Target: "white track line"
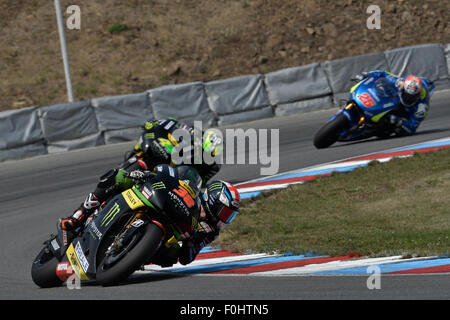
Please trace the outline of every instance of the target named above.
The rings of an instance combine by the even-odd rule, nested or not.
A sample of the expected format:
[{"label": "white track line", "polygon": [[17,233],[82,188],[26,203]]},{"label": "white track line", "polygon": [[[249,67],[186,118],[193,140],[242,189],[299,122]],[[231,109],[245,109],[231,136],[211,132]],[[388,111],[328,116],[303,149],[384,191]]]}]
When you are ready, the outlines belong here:
[{"label": "white track line", "polygon": [[419,260],[424,260],[433,259],[437,257],[424,257],[405,259],[400,255],[398,256],[385,257],[377,258],[372,258],[353,260],[341,260],[324,263],[316,264],[312,264],[301,267],[292,268],[269,271],[255,273],[251,273],[248,275],[269,276],[281,276],[304,275],[310,275],[314,273],[325,271],[331,271],[350,268],[370,266],[373,265],[386,264],[402,262],[407,262]]},{"label": "white track line", "polygon": [[185,266],[179,263],[175,264],[171,267],[163,268],[157,265],[148,265],[144,266],[144,271],[169,271],[187,269],[198,266],[210,265],[243,261],[256,259],[263,258],[276,257],[281,255],[274,255],[262,253],[260,254],[238,255],[234,256],[230,256],[219,258],[210,258],[195,260],[190,264]]}]

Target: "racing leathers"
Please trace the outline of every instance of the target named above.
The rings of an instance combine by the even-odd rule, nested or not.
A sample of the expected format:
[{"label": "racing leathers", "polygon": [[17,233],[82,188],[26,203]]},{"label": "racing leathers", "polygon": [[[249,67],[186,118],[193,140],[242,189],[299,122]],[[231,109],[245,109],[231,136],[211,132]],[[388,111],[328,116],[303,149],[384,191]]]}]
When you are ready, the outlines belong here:
[{"label": "racing leathers", "polygon": [[[406,106],[400,103],[396,110],[388,117],[390,127],[397,136],[401,136],[414,134],[421,123],[426,117],[430,108],[430,101],[431,95],[435,87],[433,82],[431,80],[420,77],[423,87],[420,93],[420,96],[417,102],[411,106]],[[362,80],[367,77],[371,76],[376,80],[383,77],[390,84],[398,90],[399,90],[406,77],[399,77],[385,71],[375,70],[376,71],[366,72],[358,76],[357,80]]]},{"label": "racing leathers", "polygon": [[209,221],[205,220],[199,222],[198,228],[192,236],[183,240],[181,248],[175,247],[169,247],[161,246],[157,253],[152,257],[151,262],[164,267],[170,267],[178,262],[184,265],[188,264],[195,260],[199,252],[207,245],[211,243],[219,237],[221,229]]},{"label": "racing leathers", "polygon": [[190,134],[191,140],[191,153],[189,157],[190,161],[189,165],[196,169],[199,174],[202,178],[203,186],[220,170],[221,165],[217,163],[208,164],[204,162],[196,163],[194,154],[196,145],[202,146],[202,141],[194,135],[194,128],[173,118],[161,119],[163,120],[147,121],[144,126],[144,131],[132,151],[128,152],[125,156],[126,160],[134,156],[137,156],[149,165],[166,164],[176,165],[171,158],[171,152],[173,148],[178,142],[172,135],[176,129],[180,129],[184,130]]},{"label": "racing leathers", "polygon": [[[184,129],[191,135],[192,143],[202,143],[194,140],[194,129],[186,124],[178,121],[173,118],[159,120],[145,122],[143,133],[134,147],[132,151],[126,153],[125,157],[125,161],[115,168],[110,170],[101,176],[95,190],[87,195],[86,199],[74,213],[67,218],[61,220],[61,227],[66,230],[73,230],[79,227],[86,219],[91,214],[105,201],[111,196],[133,186],[133,173],[138,174],[139,170],[152,170],[157,164],[169,164],[172,166],[176,166],[171,159],[171,153],[176,142],[171,134],[177,129]],[[217,173],[220,169],[221,165],[215,162],[211,164],[204,163],[196,164],[193,160],[191,166],[196,169],[202,179],[203,185]],[[195,148],[192,148],[192,154]]]},{"label": "racing leathers", "polygon": [[[163,267],[169,267],[178,262],[184,265],[191,263],[196,257],[202,248],[216,239],[219,235],[220,230],[227,224],[222,223],[218,223],[206,214],[204,208],[205,204],[198,188],[196,178],[190,178],[185,174],[180,173],[181,167],[177,167],[176,172],[166,164],[162,164],[155,167],[154,173],[150,171],[149,178],[144,178],[151,183],[160,181],[164,181],[165,185],[170,185],[170,177],[177,176],[177,179],[181,179],[185,182],[190,179],[189,188],[184,184],[181,186],[186,190],[190,190],[189,196],[195,196],[189,207],[182,211],[179,215],[186,219],[183,224],[184,226],[182,232],[188,230],[188,232],[181,233],[178,238],[182,238],[181,242],[174,237],[165,241],[151,258],[148,262],[159,265]],[[150,202],[157,192],[165,193],[174,187],[173,186],[168,189],[163,188],[151,193],[149,200]],[[163,208],[177,211],[179,208],[179,204],[173,206],[166,203]],[[172,194],[168,199],[171,199],[176,195]]]}]

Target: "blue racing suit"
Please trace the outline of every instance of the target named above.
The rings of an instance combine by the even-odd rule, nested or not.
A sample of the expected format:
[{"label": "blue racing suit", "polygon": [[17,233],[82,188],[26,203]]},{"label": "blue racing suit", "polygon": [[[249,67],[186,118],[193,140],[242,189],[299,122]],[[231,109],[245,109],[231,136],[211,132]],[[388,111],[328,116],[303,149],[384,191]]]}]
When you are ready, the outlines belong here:
[{"label": "blue racing suit", "polygon": [[[422,80],[423,88],[420,94],[420,98],[415,105],[408,107],[403,106],[401,103],[394,113],[394,117],[391,118],[391,122],[394,127],[394,130],[397,135],[407,135],[414,134],[422,121],[426,118],[430,107],[430,100],[432,92],[435,87],[432,81],[422,77],[418,77]],[[406,78],[399,77],[384,71],[377,70],[362,74],[362,79],[371,76],[377,79],[383,77],[392,85],[399,89],[401,84]]]}]

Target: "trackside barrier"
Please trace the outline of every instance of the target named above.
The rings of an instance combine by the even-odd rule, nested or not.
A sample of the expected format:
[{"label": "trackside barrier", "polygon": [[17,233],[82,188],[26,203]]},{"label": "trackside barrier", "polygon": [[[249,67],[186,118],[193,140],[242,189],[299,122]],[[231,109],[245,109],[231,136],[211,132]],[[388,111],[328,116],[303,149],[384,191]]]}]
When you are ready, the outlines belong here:
[{"label": "trackside barrier", "polygon": [[[128,132],[143,125],[145,119],[153,119],[153,114],[149,103],[149,99],[147,93],[138,93],[134,94],[104,97],[92,99],[91,102],[98,124],[98,132],[104,137],[104,144],[119,142],[122,136],[128,136]],[[102,143],[101,139],[97,139],[98,143]],[[134,134],[129,137],[134,139]]]},{"label": "trackside barrier", "polygon": [[348,92],[352,84],[351,77],[364,71],[377,70],[387,70],[397,75],[403,76],[410,74],[426,77],[434,81],[438,90],[450,88],[450,44],[425,44],[390,50],[283,69],[263,75],[249,75],[207,82],[196,82],[158,87],[141,93],[95,98],[89,101],[81,101],[41,107],[34,107],[0,112],[0,161],[9,160],[88,147],[137,140],[144,121],[172,116],[189,124],[196,120],[203,120],[203,127],[221,126],[248,121],[310,111],[339,106],[348,96]]},{"label": "trackside barrier", "polygon": [[403,75],[414,74],[419,75],[434,81],[437,88],[449,88],[449,72],[445,55],[445,50],[443,44],[428,44],[424,45],[416,46],[385,51],[385,56],[388,61],[389,69],[393,74]]},{"label": "trackside barrier", "polygon": [[265,77],[265,83],[271,105],[274,106],[276,116],[308,111],[310,109],[329,108],[331,104],[330,96],[332,92],[327,76],[322,65],[316,63],[304,66],[289,68],[266,74]]},{"label": "trackside barrier", "polygon": [[334,105],[340,105],[340,100],[348,98],[350,88],[355,84],[350,80],[355,75],[359,74],[365,71],[376,70],[389,70],[388,62],[383,53],[375,53],[373,54],[369,54],[350,57],[324,62],[322,65],[327,75],[331,89],[333,93],[333,99]]},{"label": "trackside barrier", "polygon": [[32,156],[47,153],[47,150],[43,134],[37,114],[37,108],[33,107],[16,110],[8,110],[0,113],[0,161],[20,158],[28,156]]},{"label": "trackside barrier", "polygon": [[99,135],[98,121],[90,101],[82,101],[80,102],[68,103],[38,108],[37,112],[43,136],[45,137],[48,153],[52,153],[93,146],[102,144],[102,139]]},{"label": "trackside barrier", "polygon": [[204,84],[207,96],[209,107],[218,118],[218,125],[224,125],[236,122],[248,121],[273,116],[273,111],[268,98],[264,85],[264,79],[262,75],[248,75],[229,79],[212,81]]},{"label": "trackside barrier", "polygon": [[[446,44],[444,49],[447,66],[447,69],[449,77],[450,79],[450,43],[449,43],[447,44]],[[449,78],[448,80],[450,80]]]},{"label": "trackside barrier", "polygon": [[170,117],[174,117],[191,125],[195,119],[201,120],[206,124],[213,126],[216,121],[216,117],[212,110],[209,108],[206,94],[203,82],[194,82],[185,84],[164,86],[147,91],[147,95],[149,96],[151,107],[153,112],[154,118],[159,119]]}]

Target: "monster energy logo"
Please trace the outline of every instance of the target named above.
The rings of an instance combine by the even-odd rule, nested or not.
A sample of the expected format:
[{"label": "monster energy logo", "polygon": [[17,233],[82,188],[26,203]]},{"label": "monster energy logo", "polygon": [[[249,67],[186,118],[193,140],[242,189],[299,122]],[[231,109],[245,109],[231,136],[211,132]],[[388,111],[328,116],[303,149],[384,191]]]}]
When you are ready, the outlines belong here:
[{"label": "monster energy logo", "polygon": [[162,189],[166,188],[165,187],[164,183],[160,181],[161,182],[157,182],[153,184],[152,183],[152,188],[156,190]]},{"label": "monster energy logo", "polygon": [[221,189],[222,187],[223,186],[221,182],[216,182],[218,183],[214,183],[210,185],[208,189],[212,191],[217,189]]},{"label": "monster energy logo", "polygon": [[108,226],[108,225],[120,211],[120,208],[118,204],[116,202],[103,218],[101,224],[101,226]]}]

